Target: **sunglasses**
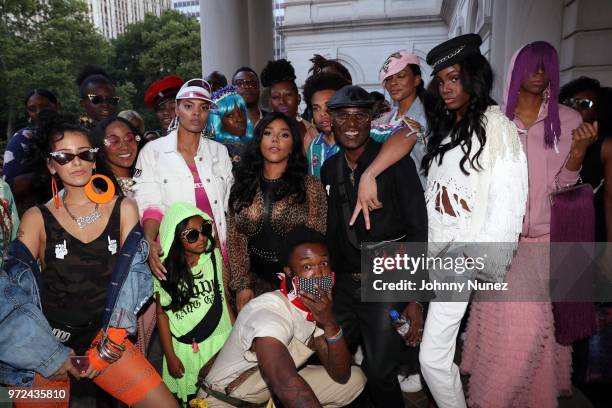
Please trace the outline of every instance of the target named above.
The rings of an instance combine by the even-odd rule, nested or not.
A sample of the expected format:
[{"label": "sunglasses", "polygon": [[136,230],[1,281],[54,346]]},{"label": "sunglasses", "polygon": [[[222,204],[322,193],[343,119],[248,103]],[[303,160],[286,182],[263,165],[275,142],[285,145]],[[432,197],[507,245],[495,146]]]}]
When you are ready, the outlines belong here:
[{"label": "sunglasses", "polygon": [[104,103],[110,104],[116,106],[117,106],[120,100],[120,97],[118,96],[109,97],[105,98],[99,95],[93,94],[89,94],[87,95],[92,104],[97,105]]},{"label": "sunglasses", "polygon": [[132,144],[136,144],[142,139],[139,135],[133,132],[129,132],[122,138],[116,135],[112,134],[108,136],[104,139],[104,143],[106,147],[112,150],[119,148],[122,143],[126,145]]},{"label": "sunglasses", "polygon": [[334,112],[333,115],[338,123],[342,124],[349,120],[350,118],[354,118],[357,123],[361,125],[365,124],[366,122],[370,120],[370,115],[366,113],[362,112],[350,113],[352,112],[345,112],[339,111],[341,112]]},{"label": "sunglasses", "polygon": [[90,162],[95,162],[96,156],[99,149],[97,148],[91,148],[76,154],[66,152],[58,151],[49,153],[50,158],[51,158],[57,163],[61,165],[65,165],[75,159],[75,157],[79,157],[79,159]]},{"label": "sunglasses", "polygon": [[190,228],[185,230],[181,233],[181,237],[186,240],[190,244],[195,243],[198,239],[200,235],[207,237],[212,236],[212,222],[206,220],[202,225],[200,230],[194,228]]},{"label": "sunglasses", "polygon": [[567,98],[567,99],[563,101],[563,104],[567,106],[571,107],[575,109],[584,110],[590,109],[596,104],[592,100],[584,98]]},{"label": "sunglasses", "polygon": [[258,82],[254,80],[237,80],[233,82],[235,86],[245,89],[250,89],[255,88],[258,86]]}]

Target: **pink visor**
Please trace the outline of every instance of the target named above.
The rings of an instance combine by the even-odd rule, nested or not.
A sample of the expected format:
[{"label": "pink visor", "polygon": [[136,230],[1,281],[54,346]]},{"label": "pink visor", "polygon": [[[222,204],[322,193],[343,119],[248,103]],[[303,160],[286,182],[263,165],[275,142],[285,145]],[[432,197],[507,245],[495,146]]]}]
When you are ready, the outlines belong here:
[{"label": "pink visor", "polygon": [[214,105],[211,95],[211,88],[210,84],[206,81],[202,79],[192,79],[185,82],[178,92],[176,96],[176,100],[183,99],[197,99],[207,101]]},{"label": "pink visor", "polygon": [[399,72],[404,69],[407,65],[411,64],[415,65],[420,66],[419,58],[414,54],[409,53],[405,50],[401,50],[390,55],[386,60],[379,71],[379,81],[384,85],[385,80],[391,76]]}]

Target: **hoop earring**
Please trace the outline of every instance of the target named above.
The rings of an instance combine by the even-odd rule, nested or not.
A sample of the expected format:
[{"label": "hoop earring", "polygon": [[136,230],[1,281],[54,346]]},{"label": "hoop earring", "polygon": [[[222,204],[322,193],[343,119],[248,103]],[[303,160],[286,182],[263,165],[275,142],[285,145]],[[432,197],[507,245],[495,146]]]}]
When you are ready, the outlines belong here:
[{"label": "hoop earring", "polygon": [[53,198],[54,207],[59,210],[60,206],[59,192],[54,173],[51,176],[51,186]]},{"label": "hoop earring", "polygon": [[543,99],[545,103],[548,103],[550,98],[550,86],[543,91]]},{"label": "hoop earring", "polygon": [[[85,187],[85,193],[88,198],[93,202],[99,204],[104,204],[112,200],[115,194],[115,187],[111,179],[105,175],[99,174],[95,174],[91,176],[89,181]],[[107,190],[103,193],[97,193],[94,189],[93,180],[98,179],[104,180],[107,185]]]}]

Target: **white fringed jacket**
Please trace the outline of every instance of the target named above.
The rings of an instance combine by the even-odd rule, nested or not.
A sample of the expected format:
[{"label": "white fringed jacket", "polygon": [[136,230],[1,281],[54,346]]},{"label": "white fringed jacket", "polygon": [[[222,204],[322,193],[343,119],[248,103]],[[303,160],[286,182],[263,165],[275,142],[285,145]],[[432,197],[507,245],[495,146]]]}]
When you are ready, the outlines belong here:
[{"label": "white fringed jacket", "polygon": [[[498,106],[491,106],[485,111],[484,120],[486,139],[484,149],[478,160],[483,170],[477,171],[472,169],[468,160],[464,165],[470,174],[466,175],[461,171],[459,163],[464,153],[459,145],[444,155],[442,164],[436,159],[432,162],[428,176],[428,182],[425,194],[429,225],[428,238],[431,243],[464,242],[492,242],[517,243],[521,230],[528,190],[527,160],[521,145],[516,126],[506,117]],[[487,268],[494,268],[489,272],[497,276],[503,276],[512,256],[508,245],[501,245],[497,253],[488,255]],[[455,215],[448,214],[441,203],[445,194]],[[471,156],[475,155],[481,145],[473,134]]]}]

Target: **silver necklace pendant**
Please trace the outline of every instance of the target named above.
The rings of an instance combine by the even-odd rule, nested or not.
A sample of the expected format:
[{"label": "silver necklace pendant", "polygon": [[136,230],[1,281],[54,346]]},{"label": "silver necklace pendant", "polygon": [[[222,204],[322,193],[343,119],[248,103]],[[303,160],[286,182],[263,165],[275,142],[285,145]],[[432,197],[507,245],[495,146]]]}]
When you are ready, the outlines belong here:
[{"label": "silver necklace pendant", "polygon": [[66,192],[62,197],[62,202],[65,209],[68,214],[78,226],[81,229],[83,229],[97,220],[101,218],[101,214],[99,210],[99,205],[97,202],[93,211],[93,212],[85,216],[75,217],[69,209],[67,205],[65,200],[66,196]]},{"label": "silver necklace pendant", "polygon": [[76,222],[80,229],[83,229],[97,220],[101,218],[101,214],[97,207],[96,207],[94,211],[90,214],[85,216],[75,218],[75,222]]}]

